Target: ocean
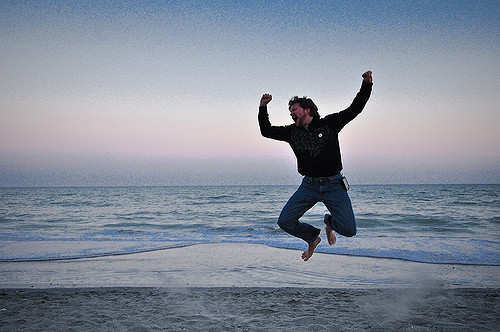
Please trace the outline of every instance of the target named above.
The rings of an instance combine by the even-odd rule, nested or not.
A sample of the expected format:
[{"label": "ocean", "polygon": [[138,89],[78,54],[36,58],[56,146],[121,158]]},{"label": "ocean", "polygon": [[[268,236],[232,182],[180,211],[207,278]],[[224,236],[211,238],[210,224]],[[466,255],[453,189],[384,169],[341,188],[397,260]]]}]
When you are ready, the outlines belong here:
[{"label": "ocean", "polygon": [[[294,250],[305,250],[305,242],[287,234],[276,225],[277,218],[283,206],[298,186],[213,186],[131,187],[61,187],[39,188],[0,188],[0,261],[29,261],[75,259],[134,253],[210,243],[253,243]],[[449,264],[500,265],[500,185],[353,185],[349,191],[357,221],[358,234],[351,238],[339,236],[335,246],[329,246],[325,238],[315,251],[330,254],[386,258],[419,262]],[[304,216],[303,220],[323,229],[323,216],[327,211],[323,203],[319,203]]]}]

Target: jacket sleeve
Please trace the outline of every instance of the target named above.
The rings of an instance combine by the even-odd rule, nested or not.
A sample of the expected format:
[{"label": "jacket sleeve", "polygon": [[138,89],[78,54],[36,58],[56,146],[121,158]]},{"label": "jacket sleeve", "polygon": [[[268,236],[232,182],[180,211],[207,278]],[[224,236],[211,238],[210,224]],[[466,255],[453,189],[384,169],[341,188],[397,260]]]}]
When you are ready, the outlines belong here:
[{"label": "jacket sleeve", "polygon": [[289,141],[290,133],[289,126],[272,126],[269,120],[269,115],[267,110],[267,106],[260,106],[259,111],[258,118],[260,130],[261,133],[264,137],[282,141]]},{"label": "jacket sleeve", "polygon": [[367,83],[363,81],[362,86],[349,107],[343,111],[325,116],[325,120],[338,132],[348,123],[354,119],[364,108],[371,94],[372,88],[373,83]]}]

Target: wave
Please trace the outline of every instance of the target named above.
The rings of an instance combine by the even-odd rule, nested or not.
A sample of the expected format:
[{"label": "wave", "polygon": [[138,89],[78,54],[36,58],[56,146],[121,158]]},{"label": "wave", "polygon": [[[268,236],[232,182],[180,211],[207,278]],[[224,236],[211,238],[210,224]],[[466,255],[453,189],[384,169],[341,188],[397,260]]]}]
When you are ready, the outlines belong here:
[{"label": "wave", "polygon": [[[305,244],[301,241],[285,238],[274,237],[269,239],[264,239],[260,237],[242,236],[214,237],[210,233],[210,237],[202,236],[197,239],[167,238],[152,240],[145,240],[125,241],[119,238],[85,238],[47,239],[39,238],[23,239],[19,237],[5,238],[0,247],[0,262],[16,262],[66,260],[104,257],[139,253],[177,248],[199,244],[220,243],[245,243],[266,245],[272,247],[293,250],[304,250]],[[326,254],[402,260],[422,263],[491,266],[500,266],[500,243],[496,241],[439,238],[433,239],[415,239],[388,237],[365,237],[356,238],[343,238],[341,243],[337,243],[334,247],[322,243],[315,251]]]},{"label": "wave", "polygon": [[97,258],[101,258],[113,256],[126,255],[149,252],[172,249],[185,247],[200,244],[199,242],[193,243],[184,243],[184,242],[176,245],[148,248],[131,248],[129,247],[122,250],[97,252],[93,253],[91,249],[86,249],[79,253],[67,254],[69,253],[57,253],[45,255],[17,257],[1,257],[0,262],[31,262],[48,261],[69,260],[73,260]]}]

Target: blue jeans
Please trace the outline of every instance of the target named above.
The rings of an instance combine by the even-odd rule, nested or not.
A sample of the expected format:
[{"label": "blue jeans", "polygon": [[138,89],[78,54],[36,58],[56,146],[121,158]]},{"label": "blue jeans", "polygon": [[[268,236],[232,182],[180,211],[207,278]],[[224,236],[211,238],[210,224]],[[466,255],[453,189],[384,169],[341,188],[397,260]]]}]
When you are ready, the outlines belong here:
[{"label": "blue jeans", "polygon": [[330,213],[330,216],[326,216],[324,220],[336,233],[349,237],[356,235],[356,226],[355,219],[350,199],[346,191],[341,184],[342,175],[339,174],[331,177],[319,178],[304,177],[301,185],[291,197],[282,210],[278,220],[278,226],[291,235],[298,237],[309,243],[313,242],[319,235],[320,229],[299,221],[304,214],[318,202],[324,203]]}]

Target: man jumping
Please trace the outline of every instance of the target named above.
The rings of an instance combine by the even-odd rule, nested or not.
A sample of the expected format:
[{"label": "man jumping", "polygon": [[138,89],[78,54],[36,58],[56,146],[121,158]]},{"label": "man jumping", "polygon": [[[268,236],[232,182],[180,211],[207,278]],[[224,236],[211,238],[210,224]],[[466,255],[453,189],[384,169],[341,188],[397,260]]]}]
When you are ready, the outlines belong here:
[{"label": "man jumping", "polygon": [[336,241],[336,233],[349,237],[356,235],[356,223],[350,199],[347,193],[348,187],[341,174],[342,166],[338,135],[341,129],[362,111],[370,97],[373,83],[372,78],[372,71],[362,74],[363,80],[360,90],[349,107],[343,111],[320,118],[317,107],[311,99],[294,97],[288,103],[290,114],[295,123],[287,126],[272,126],[269,120],[267,106],[272,99],[271,94],[264,94],[260,101],[258,118],[261,133],[264,137],[287,142],[291,147],[297,159],[298,171],[304,177],[300,186],[285,205],[278,219],[278,226],[291,235],[301,238],[309,245],[302,255],[302,260],[307,261],[313,254],[320,241],[320,229],[298,220],[318,202],[324,203],[330,213],[324,216],[325,230],[329,244],[333,245]]}]

